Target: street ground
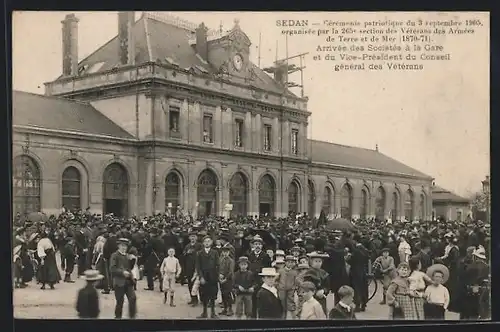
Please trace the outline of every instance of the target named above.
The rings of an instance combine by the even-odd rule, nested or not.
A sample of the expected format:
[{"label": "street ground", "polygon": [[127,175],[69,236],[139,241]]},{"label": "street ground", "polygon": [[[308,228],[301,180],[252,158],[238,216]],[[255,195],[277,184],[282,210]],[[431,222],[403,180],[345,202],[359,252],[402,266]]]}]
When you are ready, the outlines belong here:
[{"label": "street ground", "polygon": [[[77,318],[75,307],[77,291],[85,285],[85,281],[81,279],[76,279],[76,271],[72,277],[75,283],[60,283],[55,285],[56,290],[41,290],[39,285],[32,281],[27,288],[14,290],[13,295],[14,317],[22,319],[70,319]],[[138,319],[194,319],[201,314],[201,306],[193,308],[186,303],[191,299],[186,285],[176,284],[175,292],[176,307],[171,307],[167,304],[163,304],[163,294],[158,291],[158,282],[155,283],[156,291],[145,291],[146,279],[139,281],[137,287]],[[357,313],[358,320],[382,320],[387,319],[389,310],[386,305],[380,305],[381,297],[381,286],[377,293],[368,304],[366,311]],[[115,302],[114,293],[108,295],[100,294],[100,319],[113,319]],[[452,313],[447,313],[447,320],[458,320],[458,314]],[[127,306],[129,302],[125,299],[123,318],[128,318]],[[333,296],[328,296],[328,308],[333,307]],[[233,317],[219,316],[219,319],[236,319]]]}]

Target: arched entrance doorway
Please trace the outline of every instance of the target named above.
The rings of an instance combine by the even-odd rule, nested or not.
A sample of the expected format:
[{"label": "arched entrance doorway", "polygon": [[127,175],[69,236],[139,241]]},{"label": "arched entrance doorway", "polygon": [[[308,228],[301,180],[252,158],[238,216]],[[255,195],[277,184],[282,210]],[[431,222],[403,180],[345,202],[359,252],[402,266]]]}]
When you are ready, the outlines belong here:
[{"label": "arched entrance doorway", "polygon": [[405,203],[404,201],[405,209],[405,219],[408,221],[413,221],[414,215],[414,204],[413,193],[411,190],[407,190],[405,194]]},{"label": "arched entrance doorway", "polygon": [[376,200],[375,205],[376,203],[376,219],[379,221],[384,221],[385,219],[385,213],[386,197],[385,190],[381,187],[380,186],[377,190]]},{"label": "arched entrance doorway", "polygon": [[275,209],[275,183],[272,177],[266,174],[261,179],[259,185],[259,215],[263,215],[267,214],[269,216],[273,216]]},{"label": "arched entrance doorway", "polygon": [[175,216],[177,212],[177,208],[180,204],[180,178],[177,173],[172,171],[167,176],[165,182],[165,208],[166,212],[169,208],[169,205],[171,205],[170,211],[171,215]]},{"label": "arched entrance doorway", "polygon": [[328,216],[332,213],[332,191],[330,187],[326,186],[324,190],[323,199],[323,204],[322,209],[324,213]]},{"label": "arched entrance doorway", "polygon": [[62,175],[62,204],[64,208],[70,211],[74,211],[81,208],[81,175],[78,169],[73,166],[68,166],[64,171]]},{"label": "arched entrance doorway", "polygon": [[127,172],[123,166],[118,163],[113,163],[106,167],[103,176],[103,208],[104,214],[112,213],[116,216],[121,217],[126,217],[128,214],[128,201],[129,181]]},{"label": "arched entrance doorway", "polygon": [[229,187],[229,200],[233,207],[231,212],[231,216],[246,216],[248,203],[247,202],[247,197],[248,189],[246,177],[239,171],[232,176]]},{"label": "arched entrance doorway", "polygon": [[360,219],[365,220],[367,219],[369,208],[369,194],[367,189],[365,188],[363,188],[361,192],[362,196],[361,194]]},{"label": "arched entrance doorway", "polygon": [[399,199],[398,194],[397,192],[393,192],[392,198],[392,202],[391,219],[394,221],[398,220],[399,210],[398,205],[399,207]]},{"label": "arched entrance doorway", "polygon": [[351,220],[352,216],[352,203],[353,199],[352,194],[352,189],[349,184],[346,184],[342,187],[341,192],[341,218],[348,219],[346,220]]},{"label": "arched entrance doorway", "polygon": [[22,156],[16,157],[13,164],[13,210],[14,214],[20,213],[22,214],[34,212],[39,212],[41,207],[40,200],[40,181],[41,183],[40,168],[34,159],[23,154]]},{"label": "arched entrance doorway", "polygon": [[199,206],[198,207],[198,212],[199,216],[207,216],[217,214],[217,193],[218,181],[216,176],[212,170],[206,169],[200,175],[198,179],[197,193]]},{"label": "arched entrance doorway", "polygon": [[299,192],[299,187],[296,181],[294,179],[290,184],[288,190],[288,213],[294,215],[300,213],[299,208],[299,201],[300,197]]}]

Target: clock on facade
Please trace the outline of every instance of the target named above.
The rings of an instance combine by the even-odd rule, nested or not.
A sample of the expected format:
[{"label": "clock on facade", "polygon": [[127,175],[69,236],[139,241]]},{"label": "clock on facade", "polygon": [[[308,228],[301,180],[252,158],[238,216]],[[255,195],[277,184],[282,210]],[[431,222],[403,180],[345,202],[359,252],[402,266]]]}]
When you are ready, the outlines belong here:
[{"label": "clock on facade", "polygon": [[240,71],[243,65],[243,59],[241,55],[240,54],[236,54],[233,59],[233,64],[236,70]]}]

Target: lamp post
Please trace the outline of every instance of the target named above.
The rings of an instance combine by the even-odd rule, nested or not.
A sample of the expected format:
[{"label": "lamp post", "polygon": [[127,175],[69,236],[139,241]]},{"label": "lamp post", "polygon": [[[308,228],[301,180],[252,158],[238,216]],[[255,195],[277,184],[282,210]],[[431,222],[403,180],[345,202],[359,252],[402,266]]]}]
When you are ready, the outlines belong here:
[{"label": "lamp post", "polygon": [[490,177],[488,176],[486,176],[485,180],[482,181],[482,185],[483,193],[485,194],[486,206],[486,221],[489,225],[490,221]]}]

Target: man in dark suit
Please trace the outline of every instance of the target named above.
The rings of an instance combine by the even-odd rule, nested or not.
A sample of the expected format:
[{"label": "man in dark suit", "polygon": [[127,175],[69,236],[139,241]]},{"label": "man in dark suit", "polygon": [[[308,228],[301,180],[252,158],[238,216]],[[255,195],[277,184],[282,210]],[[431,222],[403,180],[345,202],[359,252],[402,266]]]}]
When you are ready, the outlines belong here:
[{"label": "man in dark suit", "polygon": [[[145,258],[144,266],[144,270],[147,277],[147,286],[144,290],[154,291],[154,278],[158,273],[158,267],[163,260],[165,252],[165,245],[163,240],[158,234],[158,230],[154,227],[150,232],[150,238],[146,246],[144,254]],[[160,291],[162,291],[162,280],[160,280]]]},{"label": "man in dark suit", "polygon": [[229,249],[229,255],[234,261],[235,257],[235,247],[229,242],[230,240],[230,235],[227,233],[223,233],[219,238],[219,239],[221,243],[221,248],[227,248],[228,251]]},{"label": "man in dark suit", "polygon": [[258,319],[282,319],[283,315],[283,308],[280,300],[278,296],[278,292],[275,286],[275,280],[278,275],[274,268],[263,268],[261,273],[257,274],[263,279],[263,283],[257,293],[256,298],[257,315]]},{"label": "man in dark suit", "polygon": [[256,297],[262,283],[262,278],[258,277],[260,272],[261,272],[262,268],[271,267],[271,260],[269,256],[262,250],[263,245],[263,241],[261,237],[257,235],[253,238],[252,243],[253,248],[252,252],[248,255],[249,261],[249,269],[256,277],[256,281],[255,290],[252,297],[252,318],[257,318],[257,302]]},{"label": "man in dark suit", "polygon": [[[183,253],[184,259],[184,274],[187,278],[189,293],[191,294],[192,289],[194,282],[193,277],[195,273],[196,267],[196,258],[197,254],[203,247],[198,241],[197,233],[191,232],[189,235],[189,242],[184,249]],[[191,295],[191,300],[188,304],[195,307],[198,303],[198,297]]]},{"label": "man in dark suit", "polygon": [[102,282],[103,289],[101,294],[109,294],[112,286],[112,279],[110,271],[110,263],[111,255],[118,250],[117,239],[113,225],[110,225],[110,232],[104,234],[106,241],[103,248],[103,272],[104,278]]},{"label": "man in dark suit", "polygon": [[129,239],[121,238],[117,241],[118,247],[118,251],[117,251],[111,255],[110,264],[110,270],[113,277],[113,282],[116,302],[115,311],[115,319],[122,319],[122,314],[125,294],[127,297],[129,308],[129,318],[131,319],[135,318],[137,311],[136,300],[136,296],[134,288],[134,284],[130,268],[130,264],[127,253],[129,243]]},{"label": "man in dark suit", "polygon": [[431,249],[431,246],[429,242],[425,240],[423,240],[422,239],[420,252],[415,256],[419,258],[421,265],[421,271],[426,271],[428,267],[432,266],[432,259],[429,253],[430,253]]},{"label": "man in dark suit", "polygon": [[211,237],[207,235],[203,239],[203,249],[199,251],[196,257],[196,271],[200,279],[200,289],[199,287],[200,298],[203,304],[203,313],[197,318],[208,318],[207,310],[209,304],[210,305],[211,311],[211,318],[217,318],[215,311],[215,301],[217,297],[219,277],[219,257],[218,252],[214,249],[212,247],[213,242]]}]

